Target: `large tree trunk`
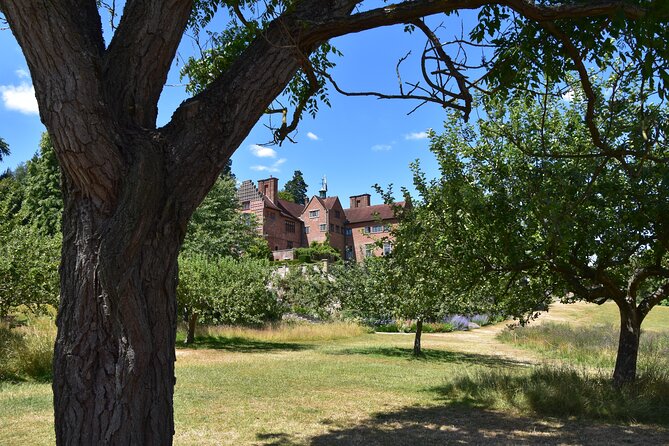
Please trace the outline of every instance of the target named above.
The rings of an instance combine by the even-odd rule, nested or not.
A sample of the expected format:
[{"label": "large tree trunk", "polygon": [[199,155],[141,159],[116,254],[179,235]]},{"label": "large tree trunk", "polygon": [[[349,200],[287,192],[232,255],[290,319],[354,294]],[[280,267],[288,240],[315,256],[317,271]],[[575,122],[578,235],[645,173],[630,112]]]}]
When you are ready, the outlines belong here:
[{"label": "large tree trunk", "polygon": [[[121,194],[112,213],[97,205],[66,179],[64,183],[64,210],[61,276],[61,299],[57,322],[58,330],[54,359],[54,411],[57,443],[62,445],[89,444],[171,445],[174,428],[172,399],[175,380],[174,371],[175,352],[177,256],[183,237],[183,222],[178,221],[167,194],[159,158],[138,160],[139,168],[128,171],[124,177]],[[141,147],[144,153],[157,152],[156,147]]]},{"label": "large tree trunk", "polygon": [[619,305],[620,321],[621,320],[618,350],[613,377],[614,386],[618,388],[635,381],[636,375],[640,335],[640,327],[642,321],[633,305]]},{"label": "large tree trunk", "polygon": [[416,323],[416,331],[414,340],[413,353],[414,356],[419,356],[422,354],[421,345],[421,341],[423,321],[419,318]]}]

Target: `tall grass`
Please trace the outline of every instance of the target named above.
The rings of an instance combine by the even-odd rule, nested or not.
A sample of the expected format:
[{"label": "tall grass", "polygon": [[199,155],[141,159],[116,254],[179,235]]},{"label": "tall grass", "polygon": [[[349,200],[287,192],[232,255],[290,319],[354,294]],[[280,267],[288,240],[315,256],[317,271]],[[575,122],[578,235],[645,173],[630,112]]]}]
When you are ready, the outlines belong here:
[{"label": "tall grass", "polygon": [[202,326],[197,329],[196,337],[213,337],[240,338],[258,341],[275,342],[302,342],[335,340],[359,336],[368,332],[367,328],[356,323],[342,322],[336,322],[315,324],[309,323],[291,323],[279,322],[270,324],[258,329],[235,326]]},{"label": "tall grass", "polygon": [[[497,336],[500,340],[537,351],[549,357],[557,359],[563,359],[583,365],[595,367],[613,367],[616,358],[619,334],[618,329],[612,325],[586,326],[572,326],[567,324],[547,322],[536,326],[517,327],[505,330]],[[639,368],[643,369],[669,365],[669,332],[642,332],[640,340],[639,361]]]},{"label": "tall grass", "polygon": [[543,366],[524,372],[495,369],[479,370],[468,373],[437,389],[450,402],[532,415],[587,418],[629,423],[637,422],[669,424],[669,374],[665,368],[649,368],[640,374],[635,385],[618,390],[613,387],[609,373],[601,370],[596,372],[570,367]]},{"label": "tall grass", "polygon": [[0,381],[20,381],[31,380],[43,382],[51,380],[52,374],[53,349],[57,329],[50,318],[38,318],[30,321],[29,325],[11,328],[6,324],[0,324]]}]

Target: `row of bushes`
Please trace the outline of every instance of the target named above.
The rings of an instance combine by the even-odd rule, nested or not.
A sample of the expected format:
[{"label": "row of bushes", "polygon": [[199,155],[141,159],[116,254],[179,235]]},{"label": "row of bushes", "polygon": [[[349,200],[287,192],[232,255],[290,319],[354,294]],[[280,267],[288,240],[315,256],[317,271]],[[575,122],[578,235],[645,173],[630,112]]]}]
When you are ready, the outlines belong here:
[{"label": "row of bushes", "polygon": [[[503,321],[504,318],[500,316],[491,316],[483,314],[478,314],[470,317],[459,315],[447,316],[440,322],[425,322],[421,330],[425,333],[445,333],[455,331],[462,331],[470,329],[476,326],[480,327]],[[371,321],[370,325],[373,326],[375,331],[380,332],[416,333],[416,321],[407,320],[391,320],[389,321]]]}]

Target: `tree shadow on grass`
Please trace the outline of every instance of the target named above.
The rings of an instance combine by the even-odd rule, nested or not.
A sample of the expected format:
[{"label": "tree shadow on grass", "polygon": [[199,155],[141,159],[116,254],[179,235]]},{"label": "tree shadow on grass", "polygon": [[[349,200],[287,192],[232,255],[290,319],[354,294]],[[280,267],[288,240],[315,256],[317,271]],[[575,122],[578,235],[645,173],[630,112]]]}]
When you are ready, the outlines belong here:
[{"label": "tree shadow on grass", "polygon": [[669,434],[666,430],[639,426],[633,427],[586,423],[575,421],[543,420],[509,415],[498,412],[471,408],[459,405],[432,407],[411,407],[392,412],[378,414],[356,427],[333,430],[325,434],[314,437],[307,443],[313,446],[332,446],[355,445],[375,446],[432,445],[533,445],[598,444],[615,445],[632,444],[655,445],[667,444]]},{"label": "tree shadow on grass", "polygon": [[276,445],[291,446],[301,444],[316,446],[335,446],[362,445],[366,446],[457,445],[663,445],[669,444],[669,395],[669,384],[665,375],[642,375],[636,389],[619,391],[612,388],[608,372],[599,375],[566,368],[541,367],[531,370],[490,370],[475,372],[454,380],[450,385],[431,388],[442,404],[434,406],[413,406],[376,414],[354,426],[333,427],[328,420],[320,421],[329,431],[305,441],[286,433],[257,434],[256,439],[264,446]]},{"label": "tree shadow on grass", "polygon": [[255,340],[242,337],[205,336],[201,336],[196,338],[194,343],[186,345],[182,343],[177,343],[177,348],[184,349],[209,349],[224,350],[232,352],[245,353],[264,353],[274,351],[297,351],[309,349],[314,347],[309,345],[296,343],[276,342]]},{"label": "tree shadow on grass", "polygon": [[295,442],[290,434],[284,433],[256,433],[256,439],[262,442],[261,444],[267,446],[295,446],[299,444]]},{"label": "tree shadow on grass", "polygon": [[527,365],[527,362],[518,361],[498,356],[465,353],[444,350],[426,349],[422,349],[422,356],[414,356],[411,348],[393,347],[364,347],[360,348],[351,348],[334,351],[329,354],[336,355],[366,355],[380,357],[388,357],[419,361],[451,363],[467,363],[497,367],[502,366],[512,366]]},{"label": "tree shadow on grass", "polygon": [[523,371],[488,370],[475,372],[455,379],[447,384],[432,389],[446,402],[467,405],[474,408],[511,408],[519,412],[554,417],[587,419],[618,423],[645,423],[669,426],[669,375],[653,371],[641,374],[635,385],[621,389],[614,389],[609,371],[590,372],[569,367],[554,367],[545,366]]}]

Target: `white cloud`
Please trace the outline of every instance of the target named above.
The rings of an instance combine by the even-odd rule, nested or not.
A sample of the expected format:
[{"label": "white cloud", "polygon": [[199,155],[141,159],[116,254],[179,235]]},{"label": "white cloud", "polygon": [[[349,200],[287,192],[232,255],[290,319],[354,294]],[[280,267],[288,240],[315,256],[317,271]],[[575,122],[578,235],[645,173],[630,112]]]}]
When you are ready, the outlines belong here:
[{"label": "white cloud", "polygon": [[287,159],[285,158],[281,158],[269,166],[265,165],[254,165],[249,168],[252,170],[257,171],[261,171],[272,172],[272,173],[281,171],[279,167],[287,161]]},{"label": "white cloud", "polygon": [[413,132],[405,135],[405,140],[418,140],[427,139],[429,134],[425,131],[422,132]]},{"label": "white cloud", "polygon": [[24,114],[39,114],[38,105],[35,96],[35,91],[33,86],[23,82],[21,85],[0,85],[0,94],[5,107],[10,110],[17,111]]},{"label": "white cloud", "polygon": [[19,79],[28,79],[30,78],[30,74],[27,70],[23,69],[18,69],[14,71],[16,72],[15,73]]},{"label": "white cloud", "polygon": [[574,100],[575,94],[574,90],[570,90],[572,89],[569,90],[562,94],[562,99],[567,102],[570,102]]},{"label": "white cloud", "polygon": [[311,132],[308,132],[307,135],[308,138],[312,140],[316,141],[320,139],[317,135]]},{"label": "white cloud", "polygon": [[392,149],[392,146],[387,144],[376,144],[371,147],[371,150],[376,151],[388,151]]},{"label": "white cloud", "polygon": [[252,153],[255,157],[266,158],[276,158],[277,152],[273,149],[268,147],[264,147],[256,144],[249,146]]},{"label": "white cloud", "polygon": [[28,73],[28,70],[24,70],[23,68],[19,68],[18,70],[14,71],[14,72],[19,79],[30,79],[30,73]]}]

